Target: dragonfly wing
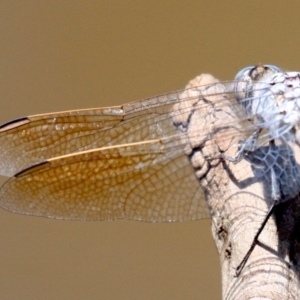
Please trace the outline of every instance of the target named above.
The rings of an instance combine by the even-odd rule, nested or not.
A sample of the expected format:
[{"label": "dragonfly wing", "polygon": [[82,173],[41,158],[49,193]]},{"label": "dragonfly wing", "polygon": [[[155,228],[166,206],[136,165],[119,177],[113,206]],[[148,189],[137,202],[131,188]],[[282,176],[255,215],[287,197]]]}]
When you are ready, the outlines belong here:
[{"label": "dragonfly wing", "polygon": [[[0,126],[0,174],[10,176],[29,166],[43,161],[53,157],[104,147],[145,141],[173,136],[177,134],[174,124],[178,115],[189,115],[193,109],[193,104],[204,96],[209,100],[211,96],[219,93],[218,99],[222,104],[223,98],[220,94],[218,81],[207,76],[210,80],[203,80],[204,76],[198,76],[196,81],[192,80],[185,89],[130,103],[121,106],[102,108],[78,110],[46,114],[30,116],[9,122]],[[200,101],[202,105],[197,105],[197,108],[208,114],[206,101]],[[199,136],[206,128],[197,128],[195,135]],[[231,106],[238,106],[237,101],[232,101]],[[206,127],[212,126],[207,123]]]},{"label": "dragonfly wing", "polygon": [[204,200],[204,196],[200,183],[194,174],[193,169],[181,146],[177,144],[171,139],[161,139],[139,143],[135,143],[112,147],[97,149],[51,159],[21,171],[5,183],[0,192],[0,204],[4,209],[18,213],[68,220],[110,220],[123,218],[151,222],[163,222],[192,220],[209,217],[209,213]]},{"label": "dragonfly wing", "polygon": [[175,132],[169,113],[174,102],[178,101],[181,91],[171,93],[139,101],[126,104],[122,106],[103,108],[78,110],[31,116],[15,120],[7,123],[0,126],[0,142],[1,146],[0,159],[0,171],[2,175],[11,176],[24,168],[50,158],[65,155],[70,153],[77,152],[120,144],[131,143],[156,139],[174,134]]}]

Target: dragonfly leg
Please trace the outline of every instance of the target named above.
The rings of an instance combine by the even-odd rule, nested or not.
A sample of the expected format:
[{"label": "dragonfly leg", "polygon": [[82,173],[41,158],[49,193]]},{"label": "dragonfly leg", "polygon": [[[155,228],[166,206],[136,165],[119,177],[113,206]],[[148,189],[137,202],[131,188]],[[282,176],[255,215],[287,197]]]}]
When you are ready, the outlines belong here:
[{"label": "dragonfly leg", "polygon": [[281,197],[280,192],[279,184],[274,170],[275,169],[271,168],[271,182],[272,196],[273,202],[264,220],[260,226],[256,234],[248,251],[244,257],[239,265],[237,266],[236,271],[236,276],[238,277],[241,273],[250,256],[258,242],[258,239],[260,234],[264,228],[267,222],[274,211],[275,206],[277,205]]},{"label": "dragonfly leg", "polygon": [[245,152],[251,152],[255,151],[255,144],[262,129],[258,129],[245,141],[240,142],[239,148],[235,156],[236,157],[231,157],[224,154],[222,154],[222,157],[227,160],[236,164],[242,160]]}]

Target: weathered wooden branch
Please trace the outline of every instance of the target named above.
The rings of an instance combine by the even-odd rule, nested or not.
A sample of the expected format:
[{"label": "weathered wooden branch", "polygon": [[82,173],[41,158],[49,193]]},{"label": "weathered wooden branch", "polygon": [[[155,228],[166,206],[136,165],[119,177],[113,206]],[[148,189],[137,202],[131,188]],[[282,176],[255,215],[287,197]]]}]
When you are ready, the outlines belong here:
[{"label": "weathered wooden branch", "polygon": [[[223,299],[279,299],[300,299],[299,268],[300,241],[299,202],[300,198],[295,194],[295,198],[276,206],[275,213],[268,221],[259,238],[259,243],[255,247],[240,275],[236,277],[236,269],[249,249],[255,235],[273,202],[270,178],[270,169],[265,165],[255,166],[250,162],[256,158],[243,159],[235,164],[222,158],[222,153],[233,158],[238,150],[238,144],[244,124],[236,122],[237,116],[232,104],[233,99],[228,99],[228,95],[222,95],[223,86],[213,86],[220,94],[213,96],[205,96],[211,94],[209,90],[203,91],[203,98],[196,97],[177,105],[173,118],[178,127],[182,132],[187,154],[196,171],[196,175],[204,188],[208,205],[210,209],[212,218],[212,233],[219,253],[222,273],[222,281]],[[293,161],[293,155],[289,157],[270,157],[271,162],[282,166],[282,175],[290,170],[290,165]],[[188,87],[217,82],[212,76],[204,74],[198,76]],[[267,146],[256,156],[265,155],[265,161],[269,150]],[[208,131],[196,136],[195,132],[200,132],[204,128]],[[289,147],[283,147],[283,151],[291,152]],[[281,178],[277,175],[279,180],[289,180],[289,178]],[[231,129],[227,124],[235,124]],[[203,110],[204,101],[207,109]],[[298,175],[292,173],[288,176]],[[186,113],[189,108],[191,113]]]}]

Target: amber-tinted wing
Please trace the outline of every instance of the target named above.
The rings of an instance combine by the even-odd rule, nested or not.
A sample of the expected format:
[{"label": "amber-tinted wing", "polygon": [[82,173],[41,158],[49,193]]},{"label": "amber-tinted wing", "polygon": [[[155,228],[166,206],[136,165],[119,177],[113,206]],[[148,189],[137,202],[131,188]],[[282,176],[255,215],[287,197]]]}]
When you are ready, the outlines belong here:
[{"label": "amber-tinted wing", "polygon": [[[6,176],[12,176],[21,170],[32,165],[53,157],[99,148],[163,138],[175,135],[176,131],[171,115],[174,104],[178,103],[187,102],[195,97],[195,90],[202,90],[211,85],[205,85],[198,87],[193,87],[126,104],[121,106],[102,108],[77,110],[29,116],[6,123],[0,126],[0,174]],[[215,94],[214,89],[210,87],[210,93]],[[186,113],[182,108],[181,113]],[[201,128],[197,133],[201,133]],[[188,106],[187,110],[192,109]]]},{"label": "amber-tinted wing", "polygon": [[170,110],[173,104],[179,101],[179,97],[182,91],[179,91],[139,101],[126,104],[121,106],[95,109],[78,110],[47,114],[30,116],[12,121],[0,126],[0,143],[1,147],[0,156],[0,174],[8,176],[12,176],[19,171],[29,166],[50,158],[76,152],[115,145],[152,140],[176,134],[170,115]]},{"label": "amber-tinted wing", "polygon": [[183,147],[178,140],[171,138],[105,148],[54,158],[20,172],[5,183],[0,192],[0,200],[2,208],[18,213],[62,219],[73,220],[110,220],[123,218],[153,222],[186,221],[209,217],[201,186],[195,176],[191,164],[183,153]]},{"label": "amber-tinted wing", "polygon": [[[202,77],[199,75],[200,80],[195,80],[183,90],[115,107],[72,111],[32,116],[13,121],[0,126],[0,169],[2,174],[12,176],[0,190],[0,205],[5,209],[19,213],[71,220],[107,220],[123,218],[155,222],[192,220],[209,217],[200,183],[186,154],[203,143],[207,145],[215,145],[213,137],[217,124],[213,124],[210,117],[216,112],[214,105],[218,104],[218,108],[239,105],[235,102],[223,101],[230,98],[231,94],[226,92],[224,85],[220,85],[216,80],[204,86],[198,84]],[[202,121],[186,134],[189,116],[194,114],[196,109],[200,112],[199,117]],[[224,119],[219,120],[224,128],[234,126],[230,117],[227,121],[226,114]],[[224,131],[223,140],[229,140],[233,137]]]}]

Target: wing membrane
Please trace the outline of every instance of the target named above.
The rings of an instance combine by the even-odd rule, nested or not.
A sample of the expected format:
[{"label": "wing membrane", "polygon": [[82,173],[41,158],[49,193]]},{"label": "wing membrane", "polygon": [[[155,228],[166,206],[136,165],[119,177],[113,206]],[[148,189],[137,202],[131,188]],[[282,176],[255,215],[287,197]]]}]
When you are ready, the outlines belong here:
[{"label": "wing membrane", "polygon": [[[186,89],[131,103],[121,106],[93,109],[78,110],[31,116],[14,121],[0,126],[0,171],[2,175],[12,176],[19,171],[29,166],[54,157],[87,150],[124,144],[163,138],[176,135],[176,130],[173,124],[171,113],[175,103],[188,103],[192,99],[201,95],[200,90],[204,90],[206,86],[197,87],[193,86],[190,90]],[[181,105],[180,115],[188,112],[192,107]],[[211,83],[210,92],[206,95],[209,99],[209,94],[216,96]],[[202,128],[197,132],[198,136],[206,128]],[[202,107],[197,108],[207,111],[204,103]],[[231,105],[238,105],[234,101]],[[223,99],[220,95],[219,102]]]},{"label": "wing membrane", "polygon": [[[232,132],[226,129],[233,127],[237,129],[235,139],[243,138],[254,128],[240,126],[245,117],[235,118],[230,117],[233,109],[238,106],[232,93],[226,90],[226,84],[219,82],[208,75],[198,77],[190,82],[187,89],[115,107],[69,111],[25,117],[0,126],[0,173],[10,176],[16,174],[5,183],[0,191],[0,206],[7,210],[24,214],[71,220],[110,220],[123,218],[153,222],[163,222],[193,220],[209,217],[209,213],[205,203],[203,191],[195,174],[200,178],[207,170],[207,166],[201,166],[207,157],[193,156],[194,170],[189,158],[194,150],[200,149],[204,146],[211,161],[219,151],[214,142],[214,135],[219,132],[226,143],[232,140]],[[201,85],[206,78],[208,85]],[[233,83],[228,81],[227,87]]]},{"label": "wing membrane", "polygon": [[96,109],[78,110],[56,113],[30,116],[5,124],[0,127],[0,142],[1,146],[0,161],[0,170],[1,174],[11,176],[20,170],[26,167],[52,157],[83,151],[90,149],[120,144],[149,140],[169,135],[175,132],[169,116],[167,115],[173,102],[178,101],[178,92],[172,93],[131,103],[121,106]]},{"label": "wing membrane", "polygon": [[0,203],[3,208],[17,213],[71,220],[110,220],[124,218],[143,221],[156,222],[183,221],[209,217],[202,189],[199,182],[194,174],[192,166],[183,152],[184,146],[177,140],[165,138],[167,139],[155,140],[87,151],[76,154],[54,158],[20,172],[5,183],[0,192]]},{"label": "wing membrane", "polygon": [[[12,121],[0,126],[0,173],[9,176],[16,174],[5,183],[0,191],[0,206],[13,212],[69,220],[110,220],[123,218],[153,222],[185,221],[209,217],[202,189],[199,181],[214,164],[220,162],[220,151],[225,151],[234,156],[239,147],[241,140],[245,140],[257,130],[257,123],[262,130],[265,124],[253,113],[244,114],[240,107],[252,108],[254,101],[260,101],[260,91],[268,92],[268,87],[254,87],[254,82],[242,81],[221,83],[209,75],[203,74],[190,81],[186,89],[143,100],[114,107],[78,110],[31,116]],[[268,142],[270,138],[267,131],[254,142],[261,145]],[[254,90],[259,96],[252,97]]]}]

